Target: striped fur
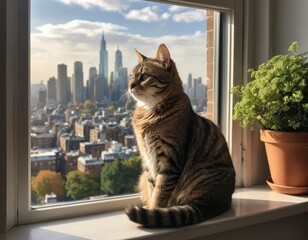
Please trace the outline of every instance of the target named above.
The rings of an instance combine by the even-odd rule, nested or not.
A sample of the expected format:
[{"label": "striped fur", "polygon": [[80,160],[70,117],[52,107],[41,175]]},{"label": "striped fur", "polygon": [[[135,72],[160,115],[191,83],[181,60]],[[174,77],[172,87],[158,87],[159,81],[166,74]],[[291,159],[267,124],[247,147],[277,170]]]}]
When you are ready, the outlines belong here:
[{"label": "striped fur", "polygon": [[219,128],[209,120],[205,119],[194,113],[188,98],[184,93],[181,80],[167,48],[161,44],[154,59],[147,58],[136,51],[139,64],[134,68],[129,85],[130,94],[138,102],[133,118],[133,124],[143,163],[143,172],[140,177],[139,186],[141,196],[142,206],[128,207],[125,212],[131,220],[146,227],[177,227],[197,223],[216,216],[230,209],[235,182],[235,173],[226,142]]}]

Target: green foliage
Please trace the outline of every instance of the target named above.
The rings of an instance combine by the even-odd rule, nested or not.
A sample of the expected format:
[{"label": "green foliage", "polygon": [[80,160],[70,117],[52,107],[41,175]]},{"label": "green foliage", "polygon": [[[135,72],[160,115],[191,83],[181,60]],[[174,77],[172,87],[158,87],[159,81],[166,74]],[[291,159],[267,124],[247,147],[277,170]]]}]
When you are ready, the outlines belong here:
[{"label": "green foliage", "polygon": [[37,192],[32,189],[31,190],[31,204],[33,205],[40,204],[44,199],[44,197],[38,195]]},{"label": "green foliage", "polygon": [[263,128],[267,129],[283,131],[308,131],[308,52],[301,53],[297,53],[298,43],[294,41],[289,48],[290,53],[285,55],[279,55],[275,56],[266,62],[260,65],[257,70],[249,69],[252,80],[245,86],[237,86],[231,89],[231,93],[240,97],[240,101],[235,104],[234,111],[234,119],[239,121],[243,127],[251,126],[255,123],[259,123]]},{"label": "green foliage", "polygon": [[83,107],[81,111],[83,113],[90,114],[94,114],[94,113],[96,109],[95,105],[91,100],[87,99],[83,104]]},{"label": "green foliage", "polygon": [[139,157],[133,157],[127,160],[117,159],[110,163],[105,164],[102,169],[101,176],[101,191],[111,196],[116,195],[130,193],[136,193],[136,187],[137,183],[141,170],[141,161]]},{"label": "green foliage", "polygon": [[83,173],[77,170],[76,171],[72,171],[67,174],[67,180],[65,184],[65,187],[67,191],[67,196],[70,197],[75,200],[78,200],[86,198],[90,196],[95,196],[100,194],[100,189],[99,176],[93,175],[94,174]]}]

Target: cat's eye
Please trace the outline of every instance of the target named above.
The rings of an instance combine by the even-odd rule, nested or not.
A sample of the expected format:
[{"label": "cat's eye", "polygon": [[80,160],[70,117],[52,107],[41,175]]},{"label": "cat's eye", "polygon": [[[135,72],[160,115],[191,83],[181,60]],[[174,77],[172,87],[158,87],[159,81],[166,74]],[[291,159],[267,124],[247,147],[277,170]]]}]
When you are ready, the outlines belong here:
[{"label": "cat's eye", "polygon": [[144,81],[148,79],[150,76],[147,74],[142,74],[140,78],[140,81]]}]

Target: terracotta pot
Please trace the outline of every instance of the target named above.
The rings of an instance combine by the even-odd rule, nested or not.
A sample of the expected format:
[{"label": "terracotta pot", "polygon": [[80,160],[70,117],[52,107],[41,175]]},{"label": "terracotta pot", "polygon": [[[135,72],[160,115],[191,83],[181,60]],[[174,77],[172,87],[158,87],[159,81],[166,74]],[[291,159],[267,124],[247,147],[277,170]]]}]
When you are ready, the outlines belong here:
[{"label": "terracotta pot", "polygon": [[265,142],[266,151],[270,170],[271,176],[274,183],[279,185],[286,186],[304,187],[308,187],[308,132],[285,132],[265,130],[260,130],[260,137],[263,142]]}]

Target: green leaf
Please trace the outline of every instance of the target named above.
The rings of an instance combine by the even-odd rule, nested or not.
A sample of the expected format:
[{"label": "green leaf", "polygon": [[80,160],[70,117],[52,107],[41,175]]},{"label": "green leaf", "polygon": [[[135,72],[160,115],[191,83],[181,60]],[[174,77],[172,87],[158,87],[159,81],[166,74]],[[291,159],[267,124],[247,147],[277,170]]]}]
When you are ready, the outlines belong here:
[{"label": "green leaf", "polygon": [[293,42],[289,48],[290,54],[278,55],[273,57],[266,62],[259,65],[256,70],[252,69],[247,70],[252,80],[244,86],[239,85],[232,88],[230,92],[241,99],[235,104],[233,118],[240,121],[241,126],[246,127],[251,126],[256,123],[267,129],[290,131],[308,131],[308,118],[307,113],[308,105],[308,62],[307,60],[308,52],[301,53],[297,53],[299,46],[297,42]]},{"label": "green leaf", "polygon": [[297,43],[296,41],[292,43],[288,49],[288,51],[296,53],[299,47],[298,41]]}]

